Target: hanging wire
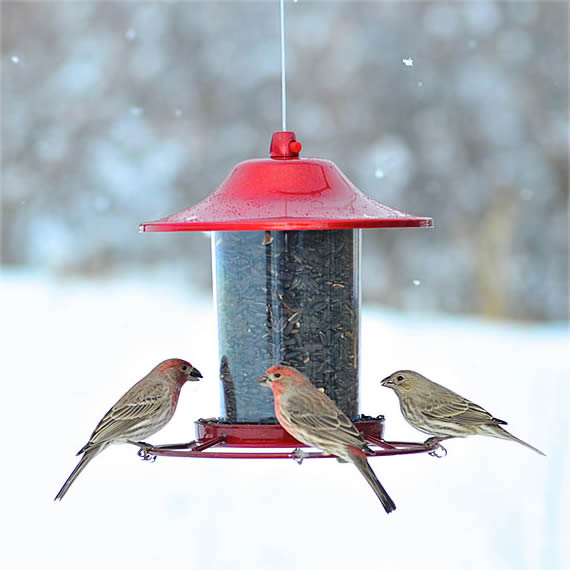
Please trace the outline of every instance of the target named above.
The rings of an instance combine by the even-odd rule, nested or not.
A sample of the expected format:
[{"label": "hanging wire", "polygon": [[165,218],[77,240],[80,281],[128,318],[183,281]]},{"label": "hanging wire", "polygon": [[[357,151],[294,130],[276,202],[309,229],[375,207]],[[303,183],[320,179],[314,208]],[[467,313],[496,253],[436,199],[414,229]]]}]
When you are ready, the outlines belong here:
[{"label": "hanging wire", "polygon": [[281,41],[281,80],[282,102],[282,131],[287,131],[286,120],[286,71],[285,48],[285,17],[284,0],[280,0],[280,19]]}]

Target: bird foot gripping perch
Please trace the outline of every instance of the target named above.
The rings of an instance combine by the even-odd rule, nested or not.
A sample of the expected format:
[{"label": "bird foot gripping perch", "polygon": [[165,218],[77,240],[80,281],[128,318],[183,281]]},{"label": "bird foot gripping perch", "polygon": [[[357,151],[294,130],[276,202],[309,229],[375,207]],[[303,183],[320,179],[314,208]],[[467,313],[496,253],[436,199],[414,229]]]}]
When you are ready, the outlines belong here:
[{"label": "bird foot gripping perch", "polygon": [[144,442],[129,442],[139,447],[137,454],[142,460],[154,462],[156,460],[157,454],[153,451],[170,450],[176,450],[187,449],[194,450],[198,444],[195,440],[187,443],[176,444],[154,445]]},{"label": "bird foot gripping perch", "polygon": [[291,457],[295,460],[294,461],[301,465],[304,459],[310,457],[321,457],[327,454],[323,452],[306,452],[299,448],[295,448],[291,453]]},{"label": "bird foot gripping perch", "polygon": [[432,437],[427,439],[424,443],[425,446],[434,448],[427,453],[433,457],[440,458],[444,458],[447,454],[447,450],[441,443],[442,440],[449,439],[448,437],[443,438],[437,437]]},{"label": "bird foot gripping perch", "polygon": [[139,446],[139,450],[137,451],[137,455],[144,461],[150,461],[152,464],[156,459],[156,455],[149,450],[153,449],[153,446],[144,442],[133,442],[133,444]]}]

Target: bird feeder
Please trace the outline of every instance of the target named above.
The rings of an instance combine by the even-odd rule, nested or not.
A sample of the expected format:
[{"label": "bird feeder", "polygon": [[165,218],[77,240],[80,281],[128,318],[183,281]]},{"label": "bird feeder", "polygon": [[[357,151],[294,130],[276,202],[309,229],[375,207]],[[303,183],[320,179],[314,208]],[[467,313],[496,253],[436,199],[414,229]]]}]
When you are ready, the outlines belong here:
[{"label": "bird feeder", "polygon": [[[218,326],[220,377],[222,384],[222,417],[217,420],[200,420],[196,423],[197,439],[186,446],[167,446],[150,450],[151,454],[199,457],[296,457],[293,452],[268,452],[264,448],[303,447],[278,425],[275,418],[271,391],[259,387],[255,381],[267,368],[278,363],[294,366],[307,376],[334,401],[349,418],[357,418],[359,410],[360,321],[361,317],[361,229],[366,228],[426,228],[432,226],[432,218],[413,216],[381,204],[361,193],[331,161],[300,157],[301,146],[293,132],[276,132],[271,139],[270,158],[249,160],[239,163],[212,194],[198,204],[159,220],[140,224],[141,232],[211,231],[213,283]],[[360,418],[354,421],[369,443],[377,447],[377,454],[413,453],[433,449],[422,444],[383,441],[383,418]],[[227,452],[234,447],[247,448],[247,452]]]}]

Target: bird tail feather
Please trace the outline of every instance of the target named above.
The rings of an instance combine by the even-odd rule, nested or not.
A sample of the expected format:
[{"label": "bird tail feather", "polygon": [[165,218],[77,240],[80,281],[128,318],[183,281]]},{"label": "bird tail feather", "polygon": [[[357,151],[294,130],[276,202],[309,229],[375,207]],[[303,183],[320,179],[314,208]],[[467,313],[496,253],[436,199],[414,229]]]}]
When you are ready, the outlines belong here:
[{"label": "bird tail feather", "polygon": [[514,441],[528,448],[541,455],[545,456],[545,453],[536,448],[524,441],[516,437],[500,426],[498,425],[491,426],[485,426],[483,433],[490,436]]},{"label": "bird tail feather", "polygon": [[364,452],[357,448],[349,447],[349,454],[352,461],[372,488],[385,509],[386,513],[390,513],[396,509],[396,505],[386,491],[374,473],[367,460]]},{"label": "bird tail feather", "polygon": [[93,458],[101,452],[104,447],[100,446],[98,447],[92,448],[85,452],[84,453],[77,465],[63,485],[62,487],[54,499],[56,501],[61,501],[75,480]]}]

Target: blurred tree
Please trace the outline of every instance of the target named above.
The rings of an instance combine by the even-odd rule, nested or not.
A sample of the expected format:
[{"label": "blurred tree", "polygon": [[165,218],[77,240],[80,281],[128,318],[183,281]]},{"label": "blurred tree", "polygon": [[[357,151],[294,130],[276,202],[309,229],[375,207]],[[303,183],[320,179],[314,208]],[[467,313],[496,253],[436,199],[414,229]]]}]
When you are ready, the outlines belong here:
[{"label": "blurred tree", "polygon": [[[289,125],[304,144],[304,154],[332,159],[365,192],[383,202],[406,211],[435,217],[437,228],[429,232],[365,231],[364,299],[401,307],[475,313],[521,319],[565,319],[568,313],[568,3],[496,2],[310,2],[288,3],[288,63]],[[53,272],[99,275],[169,265],[185,267],[203,287],[209,282],[209,254],[202,235],[138,236],[137,223],[176,211],[209,195],[237,160],[266,155],[270,134],[280,128],[278,9],[274,3],[243,2],[137,3],[62,2],[34,3],[4,2],[2,25],[2,263],[13,266],[44,267]]]}]

